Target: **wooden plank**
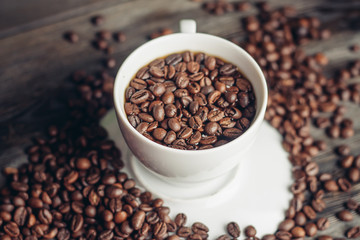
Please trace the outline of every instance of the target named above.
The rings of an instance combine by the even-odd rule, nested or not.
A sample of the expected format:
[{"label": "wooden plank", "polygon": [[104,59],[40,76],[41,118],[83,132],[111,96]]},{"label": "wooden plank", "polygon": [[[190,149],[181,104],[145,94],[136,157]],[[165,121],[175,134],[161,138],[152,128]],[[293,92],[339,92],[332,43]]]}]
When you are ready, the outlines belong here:
[{"label": "wooden plank", "polygon": [[42,0],[27,1],[23,0],[18,1],[4,0],[0,2],[0,38],[8,37],[19,33],[58,22],[63,20],[68,19],[90,12],[95,12],[110,6],[116,5],[128,0],[67,0],[63,1],[59,0],[50,1]]}]

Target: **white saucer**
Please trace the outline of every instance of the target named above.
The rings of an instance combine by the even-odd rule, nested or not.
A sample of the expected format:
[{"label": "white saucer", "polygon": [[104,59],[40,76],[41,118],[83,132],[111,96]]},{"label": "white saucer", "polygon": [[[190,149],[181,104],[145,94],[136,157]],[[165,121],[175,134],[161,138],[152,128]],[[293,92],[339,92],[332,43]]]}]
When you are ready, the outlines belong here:
[{"label": "white saucer", "polygon": [[291,173],[291,167],[287,154],[282,147],[280,134],[265,121],[262,125],[257,138],[246,160],[227,175],[201,185],[181,186],[165,182],[151,173],[139,163],[128,148],[119,129],[114,109],[102,119],[101,124],[108,132],[110,139],[114,140],[121,151],[125,165],[124,171],[132,178],[134,178],[139,186],[151,192],[156,196],[165,199],[165,205],[170,207],[172,217],[181,212],[187,214],[189,226],[196,221],[204,222],[210,229],[209,239],[215,239],[226,232],[226,224],[231,221],[236,221],[242,229],[249,225],[254,225],[257,230],[259,237],[269,233],[274,233],[278,225],[284,218],[285,211],[288,207],[292,195],[289,189],[292,182]]}]

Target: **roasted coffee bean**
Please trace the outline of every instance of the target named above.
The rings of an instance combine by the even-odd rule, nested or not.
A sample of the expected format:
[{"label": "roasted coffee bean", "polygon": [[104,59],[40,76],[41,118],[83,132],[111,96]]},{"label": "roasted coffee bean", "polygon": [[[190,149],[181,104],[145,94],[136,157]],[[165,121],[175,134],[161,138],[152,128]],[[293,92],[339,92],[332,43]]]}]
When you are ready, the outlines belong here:
[{"label": "roasted coffee bean", "polygon": [[347,238],[356,238],[360,237],[360,226],[357,226],[353,227],[347,230],[346,235]]},{"label": "roasted coffee bean", "polygon": [[134,230],[139,230],[142,226],[144,222],[145,218],[145,212],[140,210],[140,211],[135,212],[135,213],[132,218],[131,223]]},{"label": "roasted coffee bean", "polygon": [[353,167],[351,168],[350,168],[347,175],[350,181],[354,183],[358,182],[360,179],[360,170],[357,168]]},{"label": "roasted coffee bean", "polygon": [[323,217],[322,217],[318,219],[316,223],[318,229],[322,231],[328,229],[330,225],[330,223],[328,219]]},{"label": "roasted coffee bean", "polygon": [[353,220],[353,216],[351,212],[347,210],[343,210],[337,213],[337,217],[342,221],[351,221]]},{"label": "roasted coffee bean", "polygon": [[282,231],[286,231],[289,232],[295,225],[295,221],[292,219],[286,219],[280,223],[278,227],[278,229]]},{"label": "roasted coffee bean", "polygon": [[123,192],[123,190],[122,189],[118,187],[113,185],[114,186],[107,186],[105,190],[105,193],[107,197],[112,198],[116,198],[121,196]]},{"label": "roasted coffee bean", "polygon": [[337,184],[334,180],[327,180],[329,181],[325,181],[324,186],[325,190],[330,192],[334,192],[339,190],[339,188]]},{"label": "roasted coffee bean", "polygon": [[247,226],[245,229],[245,235],[248,237],[255,237],[256,233],[256,229],[252,226]]},{"label": "roasted coffee bean", "polygon": [[351,188],[352,186],[350,182],[345,178],[339,178],[337,181],[338,185],[340,189],[341,190],[345,192],[348,192]]},{"label": "roasted coffee bean", "polygon": [[239,225],[235,222],[230,222],[227,226],[227,231],[229,235],[235,238],[241,237],[240,236],[240,229]]},{"label": "roasted coffee bean", "polygon": [[349,198],[351,199],[348,199],[346,203],[346,207],[351,210],[355,210],[358,209],[359,205],[360,206],[359,202],[355,201],[356,200]]},{"label": "roasted coffee bean", "polygon": [[[20,207],[16,209],[13,215],[14,222],[19,226],[24,226],[25,223],[27,218],[28,213],[25,207]],[[40,219],[41,212],[40,210],[39,217]],[[46,211],[49,213],[47,209]],[[51,217],[51,214],[50,215]]]},{"label": "roasted coffee bean", "polygon": [[307,236],[312,237],[316,235],[317,231],[317,226],[313,223],[310,222],[306,224],[305,227],[305,231]]},{"label": "roasted coffee bean", "polygon": [[7,235],[8,234],[10,237],[14,238],[19,236],[20,232],[19,228],[17,224],[13,222],[10,222],[5,225],[4,225],[3,229]]}]

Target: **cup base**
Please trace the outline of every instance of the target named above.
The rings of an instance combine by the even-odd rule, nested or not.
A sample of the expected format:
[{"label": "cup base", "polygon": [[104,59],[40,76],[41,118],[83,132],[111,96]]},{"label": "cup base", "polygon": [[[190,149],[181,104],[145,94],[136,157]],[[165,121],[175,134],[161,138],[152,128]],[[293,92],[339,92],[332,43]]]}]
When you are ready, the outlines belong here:
[{"label": "cup base", "polygon": [[[156,195],[164,199],[183,203],[190,200],[191,202],[209,200],[210,198],[225,197],[229,197],[237,191],[235,191],[239,178],[239,173],[241,168],[239,164],[230,171],[223,175],[210,180],[194,183],[186,183],[163,177],[146,168],[133,154],[130,158],[130,166],[136,178],[142,186],[149,191],[156,193]],[[218,200],[214,202],[220,203]]]}]

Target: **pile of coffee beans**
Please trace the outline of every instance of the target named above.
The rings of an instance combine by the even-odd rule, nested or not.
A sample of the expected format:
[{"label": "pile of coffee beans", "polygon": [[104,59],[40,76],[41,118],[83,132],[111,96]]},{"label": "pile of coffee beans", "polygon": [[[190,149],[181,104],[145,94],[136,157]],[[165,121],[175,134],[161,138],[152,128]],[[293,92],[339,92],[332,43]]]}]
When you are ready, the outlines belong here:
[{"label": "pile of coffee beans", "polygon": [[138,71],[125,92],[125,110],[130,124],[146,137],[156,142],[173,148],[187,150],[197,150],[213,148],[224,144],[243,134],[250,126],[256,112],[254,91],[251,84],[235,65],[225,62],[219,58],[202,53],[186,52],[172,54],[163,58],[156,59]]}]

